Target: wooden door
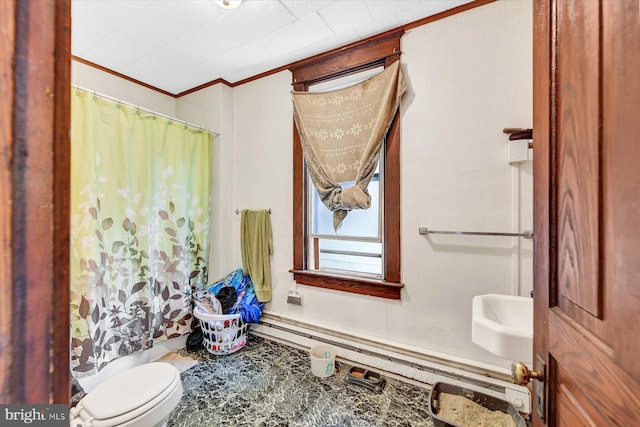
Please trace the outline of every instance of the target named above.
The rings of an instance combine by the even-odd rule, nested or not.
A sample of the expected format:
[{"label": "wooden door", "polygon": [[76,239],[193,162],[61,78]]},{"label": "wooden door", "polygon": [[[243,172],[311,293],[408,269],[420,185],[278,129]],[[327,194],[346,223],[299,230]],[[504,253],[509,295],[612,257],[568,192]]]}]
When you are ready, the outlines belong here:
[{"label": "wooden door", "polygon": [[534,148],[535,296],[534,368],[544,371],[544,382],[534,380],[534,398],[542,407],[539,415],[534,401],[532,417],[534,426],[640,426],[640,2],[636,0],[536,0],[534,4]]}]

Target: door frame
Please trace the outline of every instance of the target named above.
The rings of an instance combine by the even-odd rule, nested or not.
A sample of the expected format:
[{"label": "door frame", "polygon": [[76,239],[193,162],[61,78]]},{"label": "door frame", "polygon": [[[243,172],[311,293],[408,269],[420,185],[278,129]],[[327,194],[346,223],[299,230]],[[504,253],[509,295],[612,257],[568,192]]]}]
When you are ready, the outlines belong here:
[{"label": "door frame", "polygon": [[[552,263],[555,258],[555,236],[551,235],[552,225],[555,221],[555,195],[552,184],[555,179],[556,164],[553,155],[555,148],[550,145],[555,143],[553,136],[556,131],[549,105],[556,105],[556,92],[549,72],[551,65],[551,2],[547,0],[534,1],[533,12],[533,123],[535,143],[535,160],[533,166],[533,195],[534,205],[533,219],[535,234],[533,245],[534,273],[534,334],[533,361],[540,355],[546,367],[544,374],[545,382],[549,385],[549,371],[547,331],[549,302],[556,297],[549,292],[554,278],[555,267]],[[532,401],[532,420],[535,427],[545,426],[546,422],[541,420],[536,413],[536,404]],[[550,412],[548,406],[550,393],[548,385],[544,390],[544,420]],[[533,380],[533,400],[538,393],[538,388],[545,384]]]},{"label": "door frame", "polygon": [[69,244],[70,128],[71,8],[70,0],[48,0],[36,1],[4,0],[0,3],[0,135],[0,196],[3,206],[0,214],[0,404],[42,404],[49,403],[64,404],[69,402]]}]

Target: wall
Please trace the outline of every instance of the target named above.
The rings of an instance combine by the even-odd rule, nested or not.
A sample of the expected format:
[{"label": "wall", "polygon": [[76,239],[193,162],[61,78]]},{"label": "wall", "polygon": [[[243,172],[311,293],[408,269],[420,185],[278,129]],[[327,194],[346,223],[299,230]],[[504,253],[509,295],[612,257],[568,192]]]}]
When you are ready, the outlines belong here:
[{"label": "wall", "polygon": [[91,90],[123,101],[132,104],[169,116],[174,117],[176,110],[176,99],[113,75],[76,61],[72,61],[71,78],[72,84],[80,86],[85,89]]},{"label": "wall", "polygon": [[[510,166],[507,161],[508,136],[502,133],[504,127],[532,127],[532,10],[530,1],[499,1],[410,30],[402,37],[402,61],[409,89],[402,101],[402,196],[402,275],[405,286],[400,302],[304,286],[298,286],[303,295],[303,306],[287,305],[286,292],[295,286],[288,271],[292,265],[292,163],[292,112],[289,91],[292,76],[286,71],[233,88],[233,202],[234,208],[271,208],[275,250],[272,260],[273,298],[265,310],[288,318],[401,345],[428,354],[438,354],[504,370],[511,363],[494,356],[471,342],[471,300],[474,295],[489,293],[527,294],[532,287],[531,243],[522,239],[487,237],[419,236],[417,227],[424,226],[435,229],[513,231],[532,226],[532,182],[530,165]],[[239,243],[239,217],[233,223],[233,263],[227,270],[241,266]]]},{"label": "wall", "polygon": [[[293,151],[293,113],[290,95],[291,85],[291,72],[285,71],[234,88],[233,96],[234,140],[234,151],[233,197],[234,209],[272,209],[271,216],[274,250],[271,260],[272,272],[272,303],[267,306],[267,310],[284,311],[291,308],[286,305],[287,292],[293,286],[290,271],[292,267],[293,257],[292,243],[293,237],[292,221]],[[233,266],[242,267],[239,232],[240,228],[240,215],[234,215],[233,232]]]},{"label": "wall", "polygon": [[231,197],[233,192],[233,162],[232,141],[233,129],[232,110],[233,106],[232,89],[224,84],[218,84],[181,97],[176,100],[176,117],[214,130],[219,134],[214,139],[214,167],[212,179],[212,197],[210,221],[210,236],[209,279],[210,283],[225,275],[229,266],[233,264],[232,253],[228,248],[232,248],[231,231],[233,218]]},{"label": "wall", "polygon": [[[470,340],[471,300],[474,295],[489,293],[513,294],[528,293],[532,288],[530,241],[500,237],[419,236],[416,229],[421,226],[443,230],[514,231],[532,227],[532,193],[531,166],[525,164],[521,171],[507,163],[508,137],[501,130],[506,127],[532,127],[532,14],[531,3],[526,1],[500,1],[419,28],[403,37],[403,57],[411,89],[402,107],[402,229],[403,279],[407,285],[407,301],[403,306],[390,308],[389,321],[398,331],[396,336],[402,341],[417,344],[424,338],[429,348],[506,367],[510,362],[494,357]],[[520,284],[514,266],[514,251],[516,268],[519,263],[529,275]],[[407,318],[407,310],[413,314],[406,327],[400,327]],[[518,261],[518,244],[523,244],[522,255]],[[520,198],[527,212],[517,209]]]}]

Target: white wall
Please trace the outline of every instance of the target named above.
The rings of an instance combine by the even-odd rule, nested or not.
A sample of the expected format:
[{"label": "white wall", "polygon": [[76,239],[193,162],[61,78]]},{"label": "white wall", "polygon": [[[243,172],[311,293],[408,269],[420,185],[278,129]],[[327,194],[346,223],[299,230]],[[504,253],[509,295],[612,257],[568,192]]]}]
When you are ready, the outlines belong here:
[{"label": "white wall", "polygon": [[[268,305],[267,309],[278,311],[287,310],[286,299],[287,292],[292,285],[289,271],[292,267],[293,257],[292,241],[293,237],[292,221],[293,157],[293,113],[290,95],[291,85],[291,75],[289,71],[285,71],[234,88],[233,96],[234,144],[233,199],[234,209],[272,209],[271,216],[274,250],[271,261],[272,271],[272,303]],[[233,232],[233,267],[242,267],[239,233],[240,229],[240,215],[234,215]]]},{"label": "white wall", "polygon": [[150,89],[76,61],[72,61],[71,76],[72,84],[124,101],[174,118],[176,111],[176,99],[172,97]]},{"label": "white wall", "polygon": [[[233,88],[233,208],[271,208],[275,250],[272,260],[273,298],[265,309],[276,314],[410,347],[428,353],[438,353],[503,368],[511,363],[494,356],[471,342],[471,298],[483,293],[528,294],[532,284],[530,242],[510,238],[439,236],[426,237],[418,235],[418,226],[440,229],[515,231],[531,225],[531,165],[524,165],[521,171],[507,162],[508,137],[501,130],[506,127],[532,127],[532,10],[530,1],[498,1],[409,31],[402,37],[402,61],[410,89],[402,101],[401,155],[402,203],[402,277],[405,285],[400,302],[299,285],[303,298],[303,306],[287,305],[286,294],[293,285],[289,270],[292,266],[292,110],[289,92],[291,76],[288,70]],[[239,243],[239,217],[233,223],[233,263],[227,270],[241,266]]]},{"label": "white wall", "polygon": [[176,99],[176,117],[180,119],[206,127],[219,133],[214,139],[214,167],[212,175],[212,198],[210,220],[209,282],[211,283],[228,273],[228,266],[233,264],[231,251],[227,249],[232,247],[232,236],[231,232],[233,217],[232,212],[233,174],[233,125],[232,112],[233,108],[232,89],[224,84],[218,84]]},{"label": "white wall", "polygon": [[[508,138],[501,130],[506,127],[532,127],[532,9],[529,1],[499,1],[416,29],[403,36],[403,58],[411,89],[402,107],[402,227],[403,280],[406,284],[406,298],[402,306],[389,308],[389,323],[401,341],[472,359],[504,366],[510,363],[493,356],[470,341],[471,300],[475,295],[487,293],[518,294],[521,288],[526,295],[532,289],[531,252],[524,253],[519,262],[529,275],[519,285],[512,255],[519,243],[530,248],[530,241],[500,237],[421,236],[416,232],[421,225],[438,230],[517,231],[532,224],[532,205],[526,202],[527,212],[513,212],[513,206],[521,200],[532,200],[531,167],[525,165],[522,172],[507,163]],[[513,186],[521,177],[520,196]]]}]

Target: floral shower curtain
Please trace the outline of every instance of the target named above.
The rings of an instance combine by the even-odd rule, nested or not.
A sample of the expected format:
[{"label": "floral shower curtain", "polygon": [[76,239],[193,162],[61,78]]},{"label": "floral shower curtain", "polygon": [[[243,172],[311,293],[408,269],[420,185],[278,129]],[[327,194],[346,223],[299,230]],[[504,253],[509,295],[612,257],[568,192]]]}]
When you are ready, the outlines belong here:
[{"label": "floral shower curtain", "polygon": [[193,289],[205,287],[207,280],[208,241],[213,137],[211,133],[175,122],[108,100],[86,91],[74,89],[72,95],[71,250],[71,325],[72,345],[71,370],[75,377],[96,373],[114,359],[151,347],[153,342],[175,337],[189,332],[192,319],[191,301]]}]

